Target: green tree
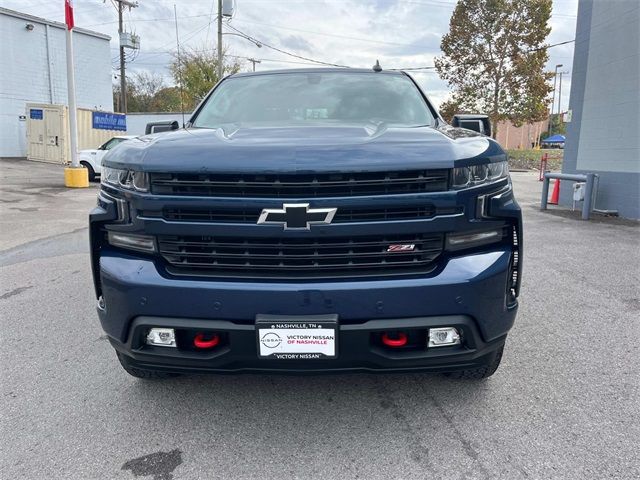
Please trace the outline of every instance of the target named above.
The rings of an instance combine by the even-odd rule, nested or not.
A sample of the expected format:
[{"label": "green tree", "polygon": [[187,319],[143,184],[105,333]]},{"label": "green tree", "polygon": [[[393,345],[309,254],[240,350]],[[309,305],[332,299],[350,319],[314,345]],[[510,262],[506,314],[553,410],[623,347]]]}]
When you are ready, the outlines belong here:
[{"label": "green tree", "polygon": [[440,114],[447,122],[451,123],[454,115],[458,113],[466,113],[459,103],[453,98],[442,103],[438,109]]},{"label": "green tree", "polygon": [[[180,98],[175,87],[167,87],[163,78],[160,74],[153,74],[142,71],[127,76],[127,110],[130,112],[180,111]],[[113,86],[114,103],[117,111],[122,111],[119,107],[120,97],[120,87],[119,83]]]},{"label": "green tree", "polygon": [[[179,87],[173,86],[171,87],[164,87],[156,92],[150,104],[150,111],[157,112],[178,112],[182,111],[182,101]],[[185,111],[191,111],[185,108]]]},{"label": "green tree", "polygon": [[[180,52],[179,56],[176,54],[171,64],[170,69],[176,84],[182,85],[184,98],[185,110],[193,110],[218,81],[217,69],[218,63],[216,50],[203,48],[201,49],[186,49]],[[222,55],[225,60],[223,67],[224,76],[239,72],[242,65],[238,60],[230,60],[229,55]]]},{"label": "green tree", "polygon": [[455,106],[464,111],[486,113],[490,117],[494,139],[497,133],[497,121],[508,119],[516,125],[537,121],[545,118],[547,114],[548,96],[552,89],[548,80],[553,76],[543,70],[548,57],[545,41],[550,31],[551,0],[459,0],[450,21],[450,31],[442,38],[441,47],[444,55],[435,60],[435,66],[440,76],[454,89],[452,97],[444,106],[448,108]]}]

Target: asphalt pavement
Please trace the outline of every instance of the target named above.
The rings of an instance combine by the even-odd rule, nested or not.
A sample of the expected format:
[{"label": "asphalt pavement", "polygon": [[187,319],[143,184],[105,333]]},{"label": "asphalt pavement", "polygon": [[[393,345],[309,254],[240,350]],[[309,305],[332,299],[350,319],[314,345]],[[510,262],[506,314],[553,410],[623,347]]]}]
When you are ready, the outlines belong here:
[{"label": "asphalt pavement", "polygon": [[539,212],[540,184],[535,173],[513,173],[514,186],[525,215],[524,272],[520,310],[499,371],[487,381],[461,381],[427,374],[290,376],[264,375],[186,376],[159,382],[141,381],[128,376],[120,367],[101,329],[95,312],[88,254],[87,214],[95,202],[96,186],[82,190],[64,189],[61,167],[24,161],[1,160],[0,165],[0,381],[0,479],[247,479],[251,478],[394,479],[530,479],[639,478],[640,394],[640,230],[636,222],[604,219],[582,222],[577,213],[557,209]]}]

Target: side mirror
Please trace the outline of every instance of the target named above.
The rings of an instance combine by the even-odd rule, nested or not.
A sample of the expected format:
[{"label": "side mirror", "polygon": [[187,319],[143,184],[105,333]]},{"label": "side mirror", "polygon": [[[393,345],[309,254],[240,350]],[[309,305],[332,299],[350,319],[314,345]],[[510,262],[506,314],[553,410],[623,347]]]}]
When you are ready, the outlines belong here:
[{"label": "side mirror", "polygon": [[159,121],[157,122],[151,122],[147,124],[145,130],[145,134],[149,134],[161,132],[166,131],[176,130],[180,128],[178,121]]},{"label": "side mirror", "polygon": [[487,136],[491,136],[491,124],[487,115],[477,114],[455,114],[452,121],[452,126],[472,130]]}]

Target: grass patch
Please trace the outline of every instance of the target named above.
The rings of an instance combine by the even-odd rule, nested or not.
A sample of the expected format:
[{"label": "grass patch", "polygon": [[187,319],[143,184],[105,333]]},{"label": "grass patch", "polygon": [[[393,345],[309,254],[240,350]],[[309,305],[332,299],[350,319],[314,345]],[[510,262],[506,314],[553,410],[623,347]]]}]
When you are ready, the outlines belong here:
[{"label": "grass patch", "polygon": [[534,149],[520,150],[517,149],[513,150],[507,150],[509,157],[509,167],[512,169],[538,170],[540,166],[540,162],[541,158],[545,153],[548,154],[548,160],[547,169],[553,171],[560,171],[562,166],[563,150],[561,149],[555,149],[533,150]]}]

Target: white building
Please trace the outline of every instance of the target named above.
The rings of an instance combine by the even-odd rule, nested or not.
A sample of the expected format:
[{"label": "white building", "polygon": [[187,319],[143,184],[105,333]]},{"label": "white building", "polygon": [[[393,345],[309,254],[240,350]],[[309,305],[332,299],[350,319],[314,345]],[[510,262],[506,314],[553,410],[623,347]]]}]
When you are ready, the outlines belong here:
[{"label": "white building", "polygon": [[[67,105],[67,97],[65,25],[0,7],[0,157],[25,157],[27,153],[26,126],[26,103],[58,104]],[[112,91],[110,37],[103,34],[75,27],[73,35],[76,90],[76,99],[78,108],[109,111],[113,109]]]}]

